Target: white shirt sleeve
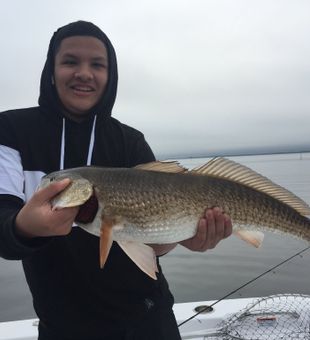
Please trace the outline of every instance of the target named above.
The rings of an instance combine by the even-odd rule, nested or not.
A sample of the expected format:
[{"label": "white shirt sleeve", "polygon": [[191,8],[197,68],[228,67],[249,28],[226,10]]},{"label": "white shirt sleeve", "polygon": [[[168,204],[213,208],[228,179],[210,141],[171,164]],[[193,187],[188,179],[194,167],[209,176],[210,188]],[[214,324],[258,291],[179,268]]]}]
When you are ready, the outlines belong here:
[{"label": "white shirt sleeve", "polygon": [[18,151],[12,148],[0,144],[0,194],[4,194],[13,195],[25,200],[24,189],[24,175],[20,155]]}]

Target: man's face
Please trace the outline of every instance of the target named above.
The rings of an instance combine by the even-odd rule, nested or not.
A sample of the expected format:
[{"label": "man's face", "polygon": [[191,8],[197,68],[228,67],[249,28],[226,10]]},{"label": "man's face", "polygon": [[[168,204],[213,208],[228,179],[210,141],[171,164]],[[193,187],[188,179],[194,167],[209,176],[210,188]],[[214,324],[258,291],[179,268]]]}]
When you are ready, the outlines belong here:
[{"label": "man's face", "polygon": [[65,109],[65,114],[70,118],[76,121],[81,121],[86,114],[98,103],[104,92],[108,81],[108,60],[107,51],[102,41],[94,37],[88,36],[72,36],[64,39],[61,43],[58,51],[55,57],[55,62],[54,79],[57,92],[60,99]]}]

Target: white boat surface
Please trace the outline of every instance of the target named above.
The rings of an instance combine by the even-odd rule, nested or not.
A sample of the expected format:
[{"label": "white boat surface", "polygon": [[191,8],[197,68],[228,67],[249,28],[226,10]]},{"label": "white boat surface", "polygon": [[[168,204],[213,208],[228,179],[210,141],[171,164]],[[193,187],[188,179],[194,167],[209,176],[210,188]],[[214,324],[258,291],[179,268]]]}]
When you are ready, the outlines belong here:
[{"label": "white boat surface", "polygon": [[[174,311],[177,321],[180,326],[180,332],[183,340],[198,340],[241,339],[278,340],[279,338],[287,340],[296,339],[310,339],[310,296],[298,294],[280,294],[267,297],[255,298],[248,298],[226,299],[218,301],[206,301],[175,304]],[[0,340],[37,340],[38,319],[29,319],[27,320],[4,322],[0,323]],[[207,306],[212,306],[211,310],[206,313],[197,314],[197,307],[205,310]]]},{"label": "white boat surface", "polygon": [[[200,340],[204,339],[204,335],[210,334],[216,331],[216,326],[230,314],[235,313],[242,309],[251,302],[254,298],[241,298],[239,299],[229,299],[221,301],[213,307],[213,311],[206,314],[200,314],[193,319],[181,326],[180,327],[180,332],[183,339],[191,339]],[[0,322],[0,340],[37,340],[37,333],[38,319],[26,319],[28,320],[23,320],[4,322]],[[174,311],[178,324],[179,324],[195,314],[195,308],[199,306],[209,306],[216,301],[202,301],[200,302],[178,303],[174,305]]]}]

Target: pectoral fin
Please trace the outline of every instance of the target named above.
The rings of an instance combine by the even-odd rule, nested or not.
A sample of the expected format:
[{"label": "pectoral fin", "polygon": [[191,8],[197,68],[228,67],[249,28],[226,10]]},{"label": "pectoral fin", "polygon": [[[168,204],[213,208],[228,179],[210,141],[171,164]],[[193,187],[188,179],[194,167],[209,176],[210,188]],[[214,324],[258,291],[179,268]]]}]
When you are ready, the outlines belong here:
[{"label": "pectoral fin", "polygon": [[113,221],[109,219],[103,219],[102,222],[100,232],[100,267],[103,268],[105,264],[111,248],[113,241]]},{"label": "pectoral fin", "polygon": [[258,248],[260,247],[262,243],[264,238],[264,234],[263,233],[259,231],[255,231],[244,229],[238,229],[234,231],[234,234],[240,238],[241,239],[255,247]]},{"label": "pectoral fin", "polygon": [[117,242],[122,249],[133,262],[145,273],[155,280],[157,280],[156,273],[158,270],[156,259],[156,256],[154,251],[151,247],[141,243],[131,242],[127,242],[121,241],[123,242]]}]

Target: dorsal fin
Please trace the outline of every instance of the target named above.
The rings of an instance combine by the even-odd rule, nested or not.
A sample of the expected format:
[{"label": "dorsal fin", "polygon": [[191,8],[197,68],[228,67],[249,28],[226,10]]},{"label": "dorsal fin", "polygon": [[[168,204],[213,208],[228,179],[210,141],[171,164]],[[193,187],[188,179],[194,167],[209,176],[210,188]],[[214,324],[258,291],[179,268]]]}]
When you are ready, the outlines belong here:
[{"label": "dorsal fin", "polygon": [[134,167],[135,169],[151,171],[163,172],[172,173],[183,173],[188,171],[187,169],[181,166],[178,162],[174,161],[153,161],[155,162],[151,162],[143,164],[138,165]]},{"label": "dorsal fin", "polygon": [[288,190],[274,183],[270,180],[251,169],[245,166],[225,158],[218,157],[211,160],[206,164],[193,169],[189,172],[221,178],[242,184],[264,193],[290,206],[304,216],[310,215],[310,207],[305,202]]}]

